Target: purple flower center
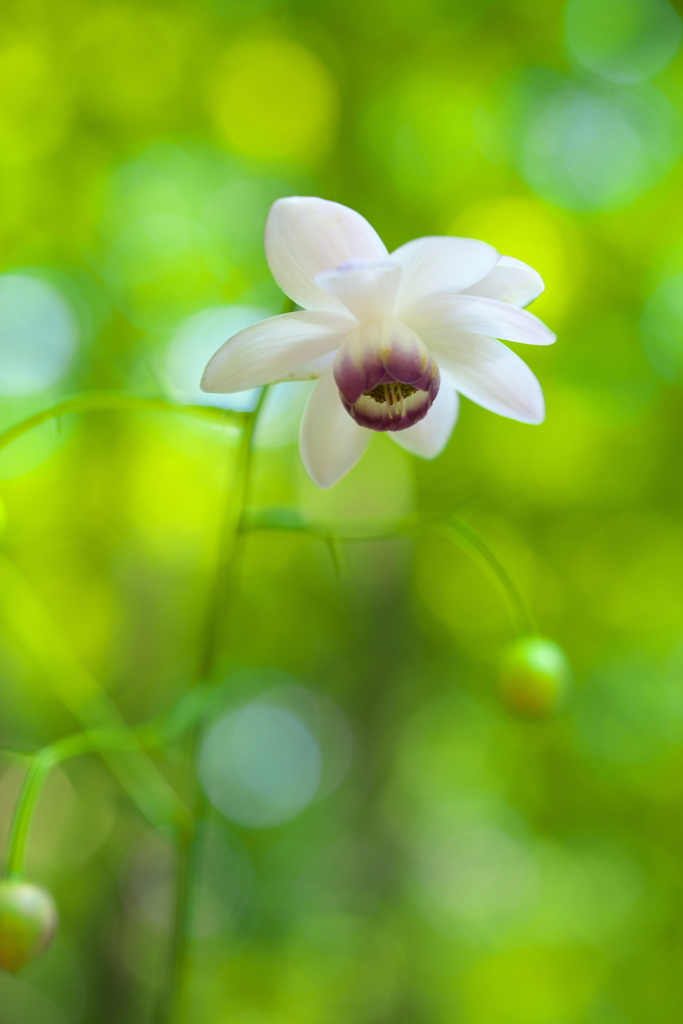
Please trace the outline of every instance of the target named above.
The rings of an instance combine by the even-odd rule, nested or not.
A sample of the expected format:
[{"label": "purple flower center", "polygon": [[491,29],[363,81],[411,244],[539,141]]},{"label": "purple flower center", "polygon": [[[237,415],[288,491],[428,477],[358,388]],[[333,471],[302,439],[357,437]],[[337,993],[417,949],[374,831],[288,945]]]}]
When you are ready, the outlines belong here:
[{"label": "purple flower center", "polygon": [[425,417],[438,393],[440,378],[438,368],[426,347],[413,330],[399,320],[390,319],[361,325],[346,338],[337,355],[334,370],[335,378],[344,407],[359,425],[379,431],[394,431],[408,428]]}]

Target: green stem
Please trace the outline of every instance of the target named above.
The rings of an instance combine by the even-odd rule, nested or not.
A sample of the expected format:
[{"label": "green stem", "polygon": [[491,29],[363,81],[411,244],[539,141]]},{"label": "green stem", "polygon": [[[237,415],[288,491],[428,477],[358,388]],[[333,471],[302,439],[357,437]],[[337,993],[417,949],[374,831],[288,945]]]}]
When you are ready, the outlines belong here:
[{"label": "green stem", "polygon": [[[106,724],[123,731],[129,728],[113,703],[68,645],[17,566],[0,554],[0,587],[2,611],[8,627],[51,685],[56,694],[86,729]],[[0,434],[0,451],[37,426],[67,414],[107,411],[171,412],[221,423],[248,424],[246,414],[207,406],[183,406],[160,399],[99,392],[67,399],[29,417]],[[185,810],[162,775],[133,739],[128,748],[133,756],[124,760],[118,759],[109,765],[152,824],[162,824],[182,817]]]},{"label": "green stem", "polygon": [[34,810],[44,782],[53,763],[49,757],[39,753],[34,759],[26,775],[15,807],[9,839],[8,850],[7,872],[8,878],[19,878],[23,873],[25,854],[28,833]]},{"label": "green stem", "polygon": [[225,410],[210,406],[182,405],[155,398],[147,398],[115,393],[96,392],[65,400],[47,409],[38,412],[0,433],[0,450],[6,447],[23,435],[38,426],[64,415],[83,412],[118,411],[137,411],[168,412],[200,418],[219,423],[233,423],[238,425],[244,421],[244,414],[230,410]]},{"label": "green stem", "polygon": [[20,877],[23,872],[27,837],[37,802],[50,770],[55,766],[69,759],[94,752],[104,755],[108,752],[137,752],[141,746],[152,749],[160,747],[194,725],[204,711],[207,695],[197,687],[189,700],[187,695],[166,715],[135,730],[98,729],[72,735],[33,753],[6,747],[0,748],[0,755],[11,759],[27,762],[29,766],[14,809],[8,845],[8,877]]},{"label": "green stem", "polygon": [[464,547],[496,583],[506,600],[515,630],[521,635],[538,631],[534,615],[508,572],[480,534],[469,524],[454,516],[446,520],[437,516],[425,518],[410,517],[397,524],[388,532],[362,532],[347,534],[328,529],[321,529],[291,514],[288,509],[263,510],[248,523],[250,529],[268,529],[298,532],[319,538],[331,548],[335,570],[340,571],[333,545],[337,543],[372,543],[410,536],[429,530],[436,530],[452,542]]},{"label": "green stem", "polygon": [[[184,774],[184,791],[190,815],[179,831],[175,900],[167,979],[157,1017],[159,1024],[180,1024],[186,1017],[189,944],[195,882],[201,851],[202,829],[207,809],[206,801],[196,771],[198,753],[201,745],[204,724],[200,719],[189,734],[185,755]],[[256,406],[246,423],[242,436],[237,474],[237,492],[234,504],[226,502],[216,563],[203,633],[194,685],[212,681],[219,649],[221,626],[225,619],[229,589],[228,580],[234,569],[240,539],[244,531],[245,513],[250,491],[254,432],[268,389],[263,387]]]},{"label": "green stem", "polygon": [[27,838],[34,811],[43,786],[51,769],[66,760],[94,752],[104,755],[115,752],[137,752],[141,748],[158,748],[195,724],[204,709],[205,695],[197,688],[197,700],[189,701],[185,698],[163,718],[133,730],[98,729],[69,736],[32,754],[7,748],[0,748],[0,754],[16,760],[27,761],[29,766],[14,809],[8,845],[7,873],[9,877],[21,877],[23,870]]},{"label": "green stem", "polygon": [[538,631],[534,615],[525,601],[509,573],[478,532],[473,527],[459,519],[453,518],[442,524],[442,528],[452,540],[461,542],[488,572],[505,595],[517,633],[521,636]]},{"label": "green stem", "polygon": [[157,766],[149,757],[112,700],[66,641],[60,630],[19,569],[9,558],[0,553],[0,614],[8,630],[12,634],[56,695],[86,732],[104,728],[129,735],[131,739],[131,756],[108,759],[109,766],[142,812],[154,826],[162,826],[185,816],[186,809]]},{"label": "green stem", "polygon": [[22,877],[28,833],[39,796],[51,769],[65,760],[95,751],[136,751],[139,746],[138,739],[127,730],[119,732],[102,730],[97,732],[79,734],[69,737],[41,750],[32,757],[14,809],[8,845],[7,873],[10,878]]},{"label": "green stem", "polygon": [[[38,799],[51,768],[65,760],[88,753],[131,752],[160,746],[189,729],[185,769],[185,784],[191,798],[193,816],[185,816],[181,835],[175,928],[172,948],[169,989],[172,994],[177,984],[180,997],[185,971],[186,945],[191,912],[191,892],[199,851],[200,832],[196,825],[203,820],[206,804],[194,770],[202,732],[202,719],[209,689],[201,686],[201,680],[210,677],[216,658],[220,628],[226,611],[229,570],[235,559],[240,536],[249,528],[299,530],[318,537],[333,547],[338,542],[368,543],[414,534],[427,527],[436,527],[451,540],[464,545],[490,573],[506,596],[520,633],[537,631],[534,618],[509,574],[497,557],[474,528],[459,519],[424,522],[410,518],[388,533],[330,534],[300,520],[295,522],[281,513],[262,513],[258,519],[246,519],[254,429],[265,397],[265,388],[257,406],[247,422],[242,441],[238,501],[231,520],[227,504],[222,529],[219,551],[195,684],[176,706],[161,719],[137,728],[93,729],[65,738],[35,753],[6,747],[0,748],[0,755],[15,760],[27,761],[29,765],[14,811],[9,840],[8,877],[20,877],[23,871],[28,832]],[[169,1001],[168,1013],[181,1003]]]}]

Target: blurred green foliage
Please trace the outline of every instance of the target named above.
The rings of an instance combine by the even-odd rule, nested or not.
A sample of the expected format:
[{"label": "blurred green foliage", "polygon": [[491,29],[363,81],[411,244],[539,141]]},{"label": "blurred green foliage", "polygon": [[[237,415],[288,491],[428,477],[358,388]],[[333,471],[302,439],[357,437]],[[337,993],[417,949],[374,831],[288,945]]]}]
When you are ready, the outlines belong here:
[{"label": "blurred green foliage", "polygon": [[[444,456],[420,463],[378,436],[360,465],[331,492],[317,492],[300,467],[295,435],[308,384],[281,385],[270,394],[257,440],[255,504],[283,509],[281,526],[296,524],[296,511],[331,533],[390,529],[405,516],[459,511],[489,542],[536,613],[540,629],[568,650],[577,686],[568,707],[550,722],[526,723],[506,714],[495,697],[496,659],[513,634],[505,602],[477,562],[438,535],[335,545],[338,566],[321,540],[296,531],[259,529],[249,535],[222,640],[221,672],[200,772],[217,811],[206,836],[194,945],[193,1024],[414,1024],[648,1024],[679,1019],[683,942],[683,490],[678,463],[683,430],[682,20],[665,0],[406,0],[329,4],[307,0],[169,0],[165,3],[5,0],[0,48],[0,430],[78,391],[117,391],[195,403],[205,360],[230,333],[282,307],[263,256],[262,229],[270,202],[287,194],[323,195],[361,210],[392,248],[419,235],[452,233],[482,238],[541,271],[548,290],[532,307],[560,336],[555,349],[524,352],[545,386],[548,421],[532,429],[468,405]],[[0,565],[1,743],[33,749],[76,731],[103,692],[132,725],[168,712],[192,676],[223,506],[230,498],[236,429],[161,411],[108,411],[48,421],[0,452],[5,554]],[[63,923],[53,950],[18,978],[0,977],[1,1024],[148,1024],[162,984],[173,859],[169,833],[151,828],[101,761],[91,756],[54,769],[39,805],[27,852],[29,876],[55,893]],[[5,837],[24,767],[7,762],[0,776],[0,828]],[[178,759],[173,745],[156,767],[174,781]]]}]

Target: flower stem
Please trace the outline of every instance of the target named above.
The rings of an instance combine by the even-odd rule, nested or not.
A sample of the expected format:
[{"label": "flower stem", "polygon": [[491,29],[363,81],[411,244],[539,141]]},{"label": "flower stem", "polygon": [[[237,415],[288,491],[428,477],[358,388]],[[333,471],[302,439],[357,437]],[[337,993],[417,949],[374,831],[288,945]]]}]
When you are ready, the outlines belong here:
[{"label": "flower stem", "polygon": [[30,755],[20,755],[21,760],[28,760],[28,768],[14,810],[8,844],[7,875],[11,878],[21,877],[23,873],[28,834],[38,799],[51,769],[66,760],[95,752],[104,756],[109,752],[137,753],[140,748],[140,740],[135,732],[127,728],[122,730],[110,729],[92,730],[67,737]]},{"label": "flower stem", "polygon": [[442,525],[452,540],[459,540],[489,573],[506,597],[515,629],[520,636],[539,631],[533,614],[510,575],[501,562],[478,532],[471,525],[456,517],[452,517]]},{"label": "flower stem", "polygon": [[155,763],[148,756],[114,703],[104,689],[71,648],[51,616],[17,566],[4,554],[0,553],[0,618],[52,690],[88,734],[105,727],[120,732],[126,732],[130,738],[130,751],[127,756],[111,759],[104,753],[110,768],[150,822],[158,827],[176,821],[185,811],[177,796]]},{"label": "flower stem", "polygon": [[[175,896],[167,975],[157,1017],[158,1024],[182,1024],[186,1019],[189,943],[195,882],[201,851],[202,829],[207,812],[207,803],[197,776],[197,759],[204,729],[204,723],[201,717],[190,731],[186,744],[183,772],[183,791],[190,814],[179,830]],[[224,512],[215,571],[213,576],[194,682],[194,687],[212,680],[219,651],[221,629],[228,606],[230,576],[234,576],[234,567],[245,522],[245,511],[250,492],[254,433],[268,389],[264,387],[242,433],[236,476],[235,501],[226,503]]]},{"label": "flower stem", "polygon": [[335,570],[339,575],[339,564],[336,548],[336,544],[355,543],[373,543],[422,534],[429,531],[435,532],[466,550],[494,581],[506,599],[513,627],[520,636],[538,632],[538,627],[533,613],[510,574],[482,536],[468,523],[454,515],[444,519],[440,516],[408,517],[402,522],[392,525],[391,530],[343,533],[339,530],[323,529],[287,510],[279,509],[265,509],[249,519],[249,529],[266,529],[294,531],[317,537],[328,545],[333,561]]},{"label": "flower stem", "polygon": [[38,412],[0,433],[0,449],[4,448],[34,428],[65,415],[89,412],[126,411],[147,412],[168,412],[207,420],[216,423],[229,423],[238,424],[243,422],[244,414],[230,410],[224,410],[209,406],[182,405],[157,398],[149,398],[118,393],[94,392],[64,400],[49,408]]},{"label": "flower stem", "polygon": [[34,757],[25,777],[14,811],[8,846],[7,874],[8,878],[17,878],[22,876],[23,872],[27,837],[34,810],[44,782],[53,763],[45,750]]}]

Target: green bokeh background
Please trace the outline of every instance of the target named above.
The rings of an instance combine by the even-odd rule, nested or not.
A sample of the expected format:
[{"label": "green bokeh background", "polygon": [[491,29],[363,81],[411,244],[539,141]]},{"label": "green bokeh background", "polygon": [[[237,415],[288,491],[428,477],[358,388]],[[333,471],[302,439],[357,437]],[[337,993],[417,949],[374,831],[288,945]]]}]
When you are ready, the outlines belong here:
[{"label": "green bokeh background", "polygon": [[[549,414],[542,427],[519,425],[466,403],[446,453],[432,463],[413,459],[381,436],[349,476],[330,492],[317,492],[298,462],[296,427],[310,385],[283,385],[270,394],[257,440],[254,502],[297,510],[331,530],[388,529],[405,515],[459,512],[486,538],[550,635],[568,651],[577,683],[563,713],[541,724],[519,721],[502,710],[495,695],[496,659],[513,634],[506,602],[479,564],[438,536],[342,546],[338,575],[324,543],[294,534],[260,531],[249,537],[222,642],[218,721],[237,723],[245,705],[260,712],[251,766],[268,801],[283,763],[300,771],[303,788],[279,822],[255,826],[233,811],[215,814],[205,846],[194,960],[192,1024],[647,1024],[680,1020],[683,968],[683,497],[681,478],[683,350],[683,66],[680,17],[664,0],[419,0],[325,3],[302,0],[171,0],[165,3],[5,0],[0,48],[0,428],[76,393],[103,389],[196,403],[202,364],[227,334],[283,307],[262,253],[263,224],[272,200],[289,194],[320,195],[358,208],[393,248],[418,235],[456,234],[482,238],[539,269],[548,288],[532,309],[559,333],[556,347],[521,352],[542,380]],[[5,510],[0,603],[0,742],[35,748],[79,728],[61,643],[88,668],[131,724],[164,713],[191,678],[236,448],[235,430],[166,413],[109,412],[51,421],[0,453],[0,488]],[[55,892],[63,923],[54,949],[18,978],[0,977],[1,1024],[148,1024],[163,981],[172,857],[169,833],[152,831],[97,757],[54,771],[30,834],[29,875]],[[0,829],[5,837],[23,769],[9,763],[0,774]],[[179,759],[173,747],[158,765],[173,780]]]}]

